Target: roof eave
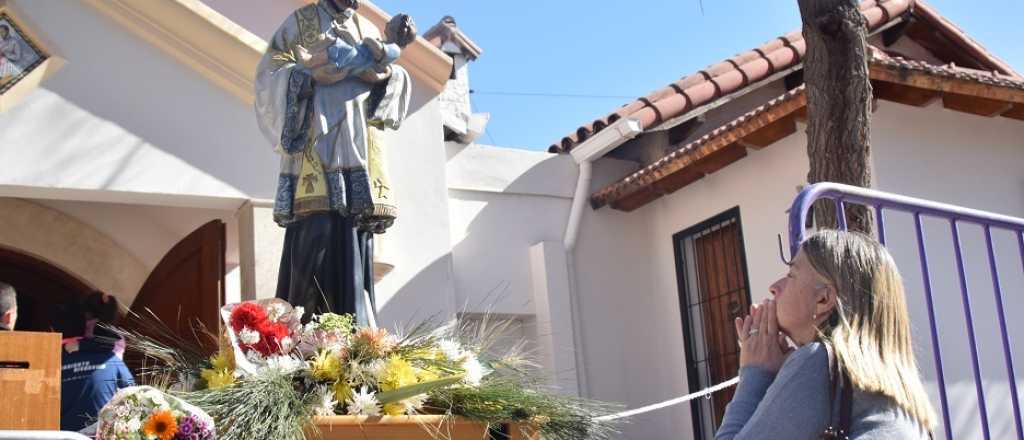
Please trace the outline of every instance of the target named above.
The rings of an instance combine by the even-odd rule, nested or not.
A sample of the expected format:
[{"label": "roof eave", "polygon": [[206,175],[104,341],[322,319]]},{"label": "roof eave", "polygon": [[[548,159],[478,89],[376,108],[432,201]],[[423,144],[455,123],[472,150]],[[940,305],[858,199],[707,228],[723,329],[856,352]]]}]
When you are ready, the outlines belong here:
[{"label": "roof eave", "polygon": [[[265,41],[198,0],[172,0],[150,1],[120,0],[84,0],[87,4],[106,15],[125,28],[173,57],[247,104],[253,104],[256,68],[267,46]],[[398,63],[437,95],[442,91],[450,75],[452,62],[448,56],[419,37],[403,54]],[[359,15],[380,28],[391,18],[375,6],[365,2],[361,5]],[[312,1],[296,0],[296,4],[306,4]]]}]

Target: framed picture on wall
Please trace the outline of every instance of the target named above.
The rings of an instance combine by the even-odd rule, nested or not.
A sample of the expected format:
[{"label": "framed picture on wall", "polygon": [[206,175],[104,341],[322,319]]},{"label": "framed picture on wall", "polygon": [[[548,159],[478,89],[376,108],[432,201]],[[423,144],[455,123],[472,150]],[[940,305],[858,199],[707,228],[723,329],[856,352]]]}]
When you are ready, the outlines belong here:
[{"label": "framed picture on wall", "polygon": [[53,55],[39,36],[25,21],[21,19],[12,6],[0,0],[0,112],[4,112],[17,103],[44,80],[63,66],[64,60]]},{"label": "framed picture on wall", "polygon": [[41,64],[46,59],[46,55],[39,49],[38,45],[28,38],[8,13],[0,13],[0,94],[4,93]]}]

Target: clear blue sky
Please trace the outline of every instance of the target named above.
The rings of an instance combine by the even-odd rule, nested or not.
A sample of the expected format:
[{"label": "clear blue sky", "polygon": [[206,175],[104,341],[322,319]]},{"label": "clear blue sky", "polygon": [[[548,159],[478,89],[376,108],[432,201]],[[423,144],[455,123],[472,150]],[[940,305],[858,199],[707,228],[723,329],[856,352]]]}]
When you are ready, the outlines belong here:
[{"label": "clear blue sky", "polygon": [[[640,96],[709,65],[800,27],[797,0],[635,0],[626,2],[570,0],[539,2],[496,0],[374,0],[375,4],[392,14],[405,11],[415,19],[422,33],[446,15],[454,15],[460,28],[484,49],[483,55],[470,66],[474,111],[492,113],[487,132],[478,142],[525,149],[543,150],[582,124],[611,111],[634,98]],[[1017,70],[1024,72],[1024,29],[1024,0],[932,0],[928,3]],[[589,99],[548,97],[499,96],[487,92],[566,94],[613,96]]]}]

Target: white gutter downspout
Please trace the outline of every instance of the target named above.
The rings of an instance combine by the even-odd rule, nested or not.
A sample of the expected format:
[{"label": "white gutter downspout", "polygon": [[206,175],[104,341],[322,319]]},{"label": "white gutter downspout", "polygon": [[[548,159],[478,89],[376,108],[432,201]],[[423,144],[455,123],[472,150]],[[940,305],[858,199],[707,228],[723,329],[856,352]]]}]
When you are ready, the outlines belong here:
[{"label": "white gutter downspout", "polygon": [[595,134],[595,135],[572,149],[570,154],[579,166],[579,173],[563,243],[565,248],[574,345],[576,377],[580,396],[590,397],[584,362],[584,352],[582,332],[582,319],[576,285],[574,254],[583,212],[589,198],[593,162],[627,141],[634,138],[644,131],[639,119],[623,118]]}]

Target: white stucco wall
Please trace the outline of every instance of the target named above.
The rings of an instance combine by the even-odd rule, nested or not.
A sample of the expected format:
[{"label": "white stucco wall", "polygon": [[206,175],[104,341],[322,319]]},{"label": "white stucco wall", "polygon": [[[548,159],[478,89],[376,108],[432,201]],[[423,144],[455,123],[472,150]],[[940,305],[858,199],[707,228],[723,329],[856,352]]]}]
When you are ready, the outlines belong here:
[{"label": "white stucco wall", "polygon": [[387,162],[399,212],[397,221],[382,237],[386,258],[396,267],[375,286],[383,325],[402,323],[406,325],[437,315],[441,316],[450,315],[456,311],[450,250],[450,227],[448,201],[445,179],[445,153],[441,118],[436,96],[420,85],[415,85],[409,117],[398,131],[386,131],[384,142],[388,158]]},{"label": "white stucco wall", "polygon": [[[784,211],[807,173],[803,142],[795,135],[652,204],[629,214],[611,209],[585,210],[575,255],[576,289],[579,299],[583,393],[595,399],[620,402],[630,409],[687,393],[683,340],[671,235],[737,205],[741,207],[752,285],[765,287],[752,293],[756,300],[764,297],[767,284],[784,269],[776,254],[775,234],[786,230]],[[491,306],[495,312],[532,315],[538,305],[531,302],[529,246],[539,242],[562,243],[578,168],[569,157],[480,146],[461,147],[450,145],[447,175],[450,198],[452,253],[457,305]],[[680,406],[637,417],[624,426],[623,438],[687,438],[691,429],[689,406]],[[592,192],[631,172],[634,164],[605,158],[596,164]],[[555,351],[572,352],[572,344],[554,346]]]},{"label": "white stucco wall", "polygon": [[566,225],[577,169],[570,157],[537,152],[472,145],[467,147],[448,147],[451,155],[446,167],[451,217],[451,246],[455,272],[456,303],[459,308],[492,307],[496,313],[524,314],[532,313],[533,307],[529,299],[530,274],[528,248],[541,241],[562,242]]},{"label": "white stucco wall", "polygon": [[[768,287],[785,269],[778,256],[776,234],[786,232],[786,210],[795,195],[797,186],[805,181],[807,165],[802,130],[763,150],[749,151],[747,157],[631,213],[623,213],[604,208],[599,215],[641,217],[648,228],[644,230],[647,247],[643,263],[621,264],[626,272],[645,265],[649,279],[646,291],[635,292],[631,297],[635,313],[625,316],[627,336],[620,337],[625,341],[657,338],[656,343],[638,343],[632,358],[630,374],[636,377],[625,386],[634,394],[630,407],[668,399],[698,390],[688,388],[683,330],[672,236],[734,207],[739,207],[752,300],[756,302],[766,297]],[[680,405],[638,417],[631,425],[639,425],[648,431],[628,438],[665,438],[670,435],[688,439],[692,429],[690,405]],[[614,303],[606,306],[613,309],[623,308],[622,304]]]},{"label": "white stucco wall", "polygon": [[[538,355],[556,371],[548,371],[563,391],[573,392],[577,371],[562,369],[575,363],[572,318],[566,311],[566,302],[553,297],[550,304],[536,304],[534,295],[568,294],[567,281],[556,278],[567,276],[564,257],[559,259],[579,167],[567,156],[480,146],[460,147],[450,145],[447,169],[452,223],[452,249],[457,299],[471,307],[488,307],[497,313],[537,316]],[[635,407],[673,396],[682,377],[673,377],[682,358],[682,351],[674,349],[662,338],[682,334],[663,316],[678,312],[677,305],[666,311],[653,293],[651,263],[651,217],[608,210],[594,211],[586,207],[581,223],[577,247],[574,253],[579,332],[583,343],[576,347],[583,362],[575,365],[581,376],[580,391],[587,396]],[[625,425],[624,438],[661,438],[686,426],[670,417],[654,416]],[[636,168],[632,163],[605,158],[596,164],[590,190],[600,189]]]},{"label": "white stucco wall", "polygon": [[276,183],[277,158],[258,131],[252,109],[205,78],[139,38],[93,8],[81,2],[36,2],[16,1],[16,5],[40,32],[53,41],[53,50],[68,60],[68,64],[20,105],[0,116],[0,144],[18,147],[0,149],[0,161],[15,165],[14,170],[31,170],[2,175],[0,183],[54,187],[225,196],[271,197]]},{"label": "white stucco wall", "polygon": [[[906,195],[1024,218],[1024,123],[1006,118],[986,118],[945,110],[939,101],[927,108],[918,109],[883,101],[873,118],[874,181],[877,188]],[[925,218],[924,224],[939,336],[954,436],[958,438],[981,438],[981,429],[966,327],[949,223],[945,221]],[[1015,436],[1007,377],[983,232],[980,227],[965,225],[960,229],[980,361],[992,438],[1007,438]],[[889,249],[894,255],[904,277],[914,326],[915,349],[937,405],[938,397],[927,310],[912,216],[894,213],[886,217]],[[993,237],[1010,337],[1018,389],[1024,392],[1024,379],[1021,375],[1024,359],[1019,335],[1024,334],[1024,324],[1016,317],[1024,307],[1024,271],[1017,239],[1007,232],[994,232]]]},{"label": "white stucco wall", "polygon": [[[622,215],[646,218],[650,251],[630,265],[634,272],[649,264],[649,295],[638,297],[629,304],[612,299],[609,293],[584,316],[611,316],[611,310],[635,310],[628,321],[642,323],[641,336],[665,338],[632,353],[634,365],[644,365],[636,380],[607,383],[592,379],[592,387],[607,388],[602,399],[653,402],[687,393],[686,374],[672,235],[735,206],[739,205],[753,302],[767,297],[767,287],[785,270],[778,256],[776,234],[787,231],[787,210],[806,176],[805,138],[802,125],[797,133],[761,151],[749,151],[749,156],[720,171],[629,214],[602,210],[588,219],[609,215]],[[877,189],[1016,216],[1024,216],[1024,123],[1007,119],[978,117],[943,109],[940,103],[921,110],[883,101],[873,117],[874,181]],[[928,247],[947,385],[953,405],[954,436],[967,438],[979,437],[978,410],[948,223],[926,220]],[[1013,435],[1008,388],[984,242],[980,228],[964,226],[963,241],[989,415],[993,439]],[[929,330],[912,222],[909,215],[888,215],[889,246],[905,276],[918,356],[937,405]],[[1024,330],[1013,314],[1024,306],[1018,293],[1024,289],[1024,276],[1016,240],[1009,233],[994,234],[1010,337]],[[629,438],[661,438],[690,430],[690,408],[684,405],[637,418],[628,429]],[[628,341],[635,337],[611,324],[599,334],[586,334],[586,347],[609,340]],[[596,370],[614,370],[594,359],[586,363],[593,378]],[[595,280],[579,282],[602,286],[611,281],[594,273]],[[1018,352],[1013,359],[1018,373],[1024,360]],[[604,288],[593,287],[595,297]]]}]

